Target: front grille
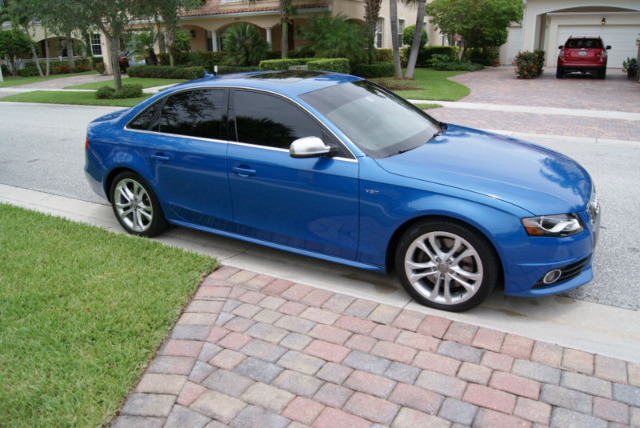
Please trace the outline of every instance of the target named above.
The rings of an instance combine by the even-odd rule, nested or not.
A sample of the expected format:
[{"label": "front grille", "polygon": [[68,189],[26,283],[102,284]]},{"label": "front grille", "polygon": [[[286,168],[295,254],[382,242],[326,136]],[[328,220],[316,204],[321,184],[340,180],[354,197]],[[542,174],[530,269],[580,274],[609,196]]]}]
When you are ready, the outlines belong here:
[{"label": "front grille", "polygon": [[545,284],[543,281],[543,275],[533,287],[534,288],[542,288],[552,286],[571,279],[577,276],[584,270],[587,265],[589,261],[589,256],[575,263],[559,268],[562,272],[561,276],[557,281],[552,284]]}]

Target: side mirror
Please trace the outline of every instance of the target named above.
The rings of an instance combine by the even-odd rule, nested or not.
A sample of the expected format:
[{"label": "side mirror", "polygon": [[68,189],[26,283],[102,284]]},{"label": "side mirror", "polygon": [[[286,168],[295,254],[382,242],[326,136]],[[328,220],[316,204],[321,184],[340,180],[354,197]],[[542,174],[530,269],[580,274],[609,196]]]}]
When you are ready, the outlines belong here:
[{"label": "side mirror", "polygon": [[290,156],[294,158],[306,158],[321,157],[330,154],[332,150],[331,147],[327,146],[319,137],[305,137],[293,141],[289,149]]},{"label": "side mirror", "polygon": [[610,50],[611,48],[610,44],[609,46],[608,44],[606,47],[606,50]]},{"label": "side mirror", "polygon": [[559,45],[561,46],[558,46],[558,49],[563,49],[563,45]]}]

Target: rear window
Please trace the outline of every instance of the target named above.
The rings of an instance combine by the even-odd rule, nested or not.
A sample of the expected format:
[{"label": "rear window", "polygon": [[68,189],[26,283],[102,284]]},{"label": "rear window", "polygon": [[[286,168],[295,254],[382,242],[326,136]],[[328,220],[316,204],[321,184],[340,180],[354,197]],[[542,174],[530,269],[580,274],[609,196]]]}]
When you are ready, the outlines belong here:
[{"label": "rear window", "polygon": [[598,48],[602,49],[603,45],[601,39],[591,39],[585,38],[583,39],[569,39],[566,44],[565,48]]}]

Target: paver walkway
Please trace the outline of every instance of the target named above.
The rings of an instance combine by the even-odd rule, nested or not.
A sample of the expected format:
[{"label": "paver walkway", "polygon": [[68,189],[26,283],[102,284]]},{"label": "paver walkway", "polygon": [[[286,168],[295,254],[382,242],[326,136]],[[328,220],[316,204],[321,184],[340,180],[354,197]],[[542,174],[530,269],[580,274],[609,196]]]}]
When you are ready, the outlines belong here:
[{"label": "paver walkway", "polygon": [[207,277],[113,423],[113,427],[326,427],[426,427],[479,426],[493,427],[530,426],[577,427],[640,426],[640,365],[600,356],[446,319],[402,309],[225,266]]}]

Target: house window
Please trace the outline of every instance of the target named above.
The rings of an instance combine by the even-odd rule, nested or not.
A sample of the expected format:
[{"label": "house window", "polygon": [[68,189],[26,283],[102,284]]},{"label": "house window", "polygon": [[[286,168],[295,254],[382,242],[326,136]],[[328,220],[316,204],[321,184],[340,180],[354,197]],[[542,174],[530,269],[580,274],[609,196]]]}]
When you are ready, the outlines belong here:
[{"label": "house window", "polygon": [[100,35],[99,33],[93,33],[91,36],[91,44],[92,54],[96,56],[101,56],[102,54]]},{"label": "house window", "polygon": [[405,28],[405,20],[401,19],[398,22],[398,33],[399,31],[398,38],[398,45],[400,49],[403,45],[403,39],[402,41],[403,32]]},{"label": "house window", "polygon": [[376,26],[375,37],[375,47],[379,49],[383,48],[383,39],[384,23],[384,19],[382,18],[378,18]]}]

